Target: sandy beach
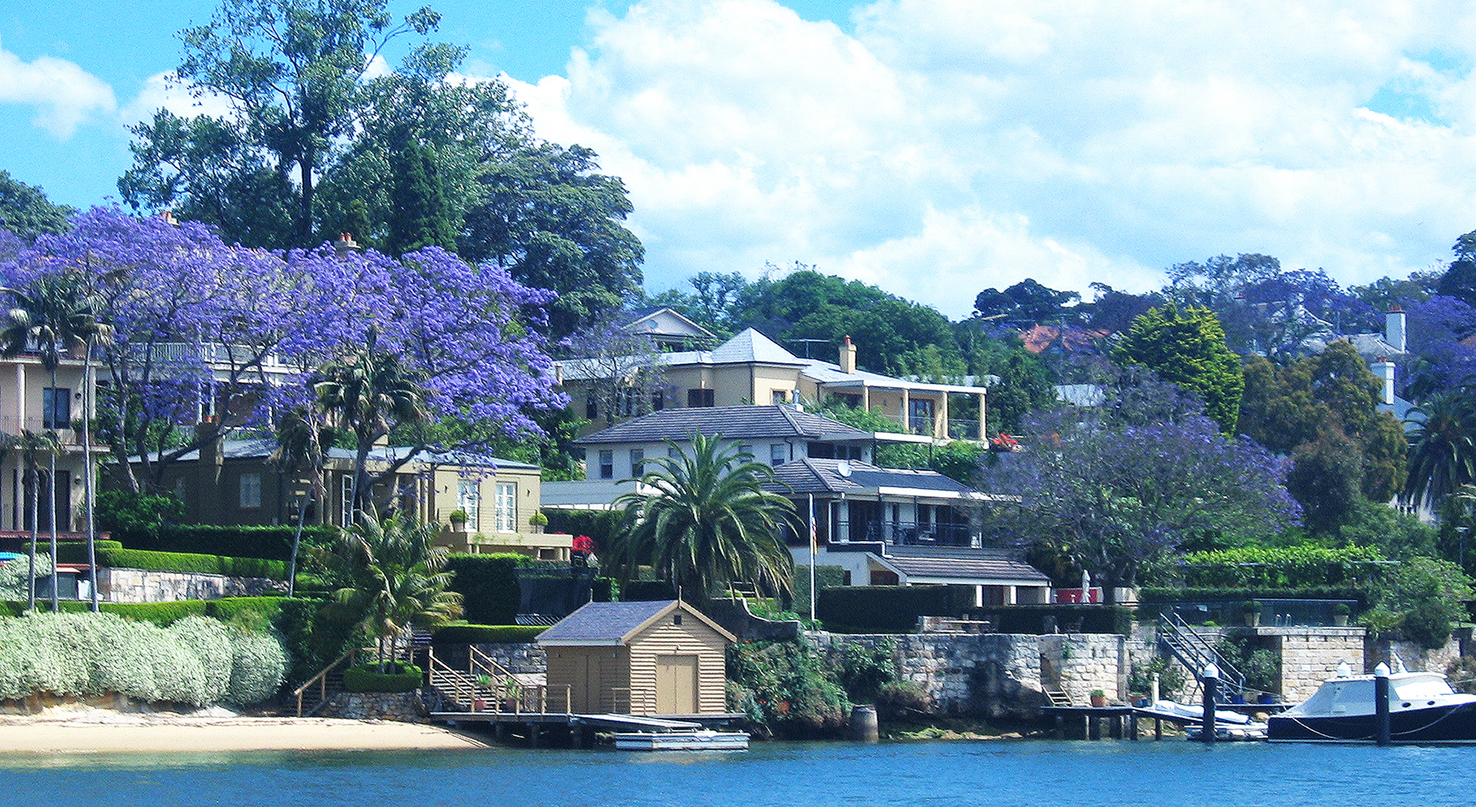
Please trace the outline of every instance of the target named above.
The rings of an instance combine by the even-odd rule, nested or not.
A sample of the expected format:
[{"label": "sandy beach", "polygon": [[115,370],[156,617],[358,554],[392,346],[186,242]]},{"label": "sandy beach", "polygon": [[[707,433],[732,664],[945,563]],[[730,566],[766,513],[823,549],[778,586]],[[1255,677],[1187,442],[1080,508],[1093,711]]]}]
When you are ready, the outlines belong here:
[{"label": "sandy beach", "polygon": [[217,708],[190,713],[150,712],[121,712],[82,706],[53,707],[35,715],[0,715],[0,754],[75,752],[131,752],[200,751],[211,752],[273,750],[379,750],[466,748],[487,747],[487,743],[474,736],[427,724],[318,718],[246,717]]}]

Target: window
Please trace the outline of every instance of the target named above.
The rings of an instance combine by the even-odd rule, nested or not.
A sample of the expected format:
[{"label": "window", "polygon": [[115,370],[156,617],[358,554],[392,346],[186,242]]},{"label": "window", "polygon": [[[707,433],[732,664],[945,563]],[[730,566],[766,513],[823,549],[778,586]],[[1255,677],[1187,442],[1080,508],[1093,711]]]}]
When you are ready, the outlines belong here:
[{"label": "window", "polygon": [[598,407],[596,397],[593,391],[587,392],[585,412],[585,419],[593,421],[598,417]]},{"label": "window", "polygon": [[690,408],[707,407],[714,407],[714,390],[710,389],[689,389],[687,396],[687,405]]},{"label": "window", "polygon": [[786,444],[770,444],[770,464],[773,466],[779,466],[787,460]]},{"label": "window", "polygon": [[600,450],[599,455],[599,477],[602,479],[612,479],[614,475],[613,470],[613,450]]},{"label": "window", "polygon": [[787,403],[787,395],[785,390],[773,390],[771,393],[771,403],[774,405],[781,405]]},{"label": "window", "polygon": [[740,457],[750,460],[754,458],[753,446],[748,444],[739,444],[738,449]]},{"label": "window", "polygon": [[644,449],[631,449],[629,452],[629,457],[632,477],[641,477],[644,473]]},{"label": "window", "polygon": [[479,517],[479,510],[480,498],[479,483],[475,481],[458,481],[457,508],[467,513],[467,529],[472,532],[476,532],[480,530]]},{"label": "window", "polygon": [[70,429],[71,417],[71,399],[72,391],[68,388],[48,388],[43,388],[42,411],[42,429]]},{"label": "window", "polygon": [[261,507],[262,493],[262,475],[258,473],[242,473],[239,479],[239,506],[243,509],[256,509]]},{"label": "window", "polygon": [[675,447],[667,447],[667,457],[679,461],[682,457],[682,453],[680,449]]},{"label": "window", "polygon": [[664,391],[658,390],[651,393],[651,407],[652,411],[663,411],[665,404],[665,396]]},{"label": "window", "polygon": [[516,508],[516,483],[508,482],[500,482],[496,484],[495,499],[495,508],[496,530],[500,532],[513,532],[517,531]]}]

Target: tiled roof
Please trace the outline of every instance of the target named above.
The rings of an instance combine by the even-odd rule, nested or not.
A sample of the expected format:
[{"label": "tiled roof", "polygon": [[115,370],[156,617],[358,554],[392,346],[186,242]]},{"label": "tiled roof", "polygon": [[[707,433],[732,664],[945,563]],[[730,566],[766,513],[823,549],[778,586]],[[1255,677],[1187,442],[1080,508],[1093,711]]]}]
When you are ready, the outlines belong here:
[{"label": "tiled roof", "polygon": [[753,328],[747,328],[711,352],[711,361],[716,364],[747,363],[781,364],[798,366],[804,364],[804,360],[798,358]]},{"label": "tiled roof", "polygon": [[696,432],[706,435],[721,434],[726,438],[735,439],[799,437],[814,440],[869,440],[870,434],[826,417],[800,411],[788,406],[756,406],[706,407],[667,409],[646,415],[586,436],[575,442],[582,444],[657,442],[664,440],[686,441]]},{"label": "tiled roof", "polygon": [[994,580],[1030,581],[1049,586],[1050,580],[1048,576],[1026,563],[1006,557],[981,551],[978,556],[969,558],[952,556],[944,557],[907,557],[887,556],[886,562],[909,577],[965,579],[983,582]]},{"label": "tiled roof", "polygon": [[673,600],[634,602],[588,603],[538,636],[538,642],[609,644],[618,643],[632,631],[677,602]]},{"label": "tiled roof", "polygon": [[[494,457],[472,452],[451,450],[441,452],[421,451],[413,458],[413,462],[450,466],[489,467],[512,469],[538,470],[539,466]],[[245,440],[228,440],[223,442],[222,449],[225,459],[237,459],[268,458],[276,448],[277,442],[271,437]],[[378,447],[370,451],[369,460],[377,462],[385,462],[402,457],[409,447]],[[328,459],[353,461],[357,453],[353,449],[329,447],[326,452]],[[182,455],[177,459],[182,462],[199,461],[199,450],[193,450]]]},{"label": "tiled roof", "polygon": [[[933,491],[941,493],[961,495],[970,491],[968,487],[948,477],[931,470],[886,469],[860,462],[829,459],[807,458],[784,463],[774,468],[776,480],[784,484],[772,484],[765,486],[776,492],[803,494],[810,493],[838,493],[885,488],[896,488]],[[849,476],[842,475],[839,470],[841,462],[846,462],[850,470]]]}]

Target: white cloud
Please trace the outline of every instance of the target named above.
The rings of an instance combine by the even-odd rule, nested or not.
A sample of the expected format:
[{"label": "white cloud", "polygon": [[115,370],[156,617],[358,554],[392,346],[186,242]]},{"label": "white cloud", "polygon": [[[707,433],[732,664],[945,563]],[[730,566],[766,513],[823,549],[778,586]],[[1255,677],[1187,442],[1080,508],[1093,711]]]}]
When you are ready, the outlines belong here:
[{"label": "white cloud", "polygon": [[191,118],[204,115],[219,117],[229,117],[232,113],[231,103],[222,96],[209,93],[197,95],[192,92],[192,86],[178,80],[171,70],[149,76],[138,96],[120,110],[120,118],[127,124],[151,121],[156,112],[163,109],[183,118]]},{"label": "white cloud", "polygon": [[1347,284],[1426,267],[1476,221],[1476,79],[1476,8],[1457,2],[1206,2],[1131,0],[1090,4],[1028,0],[881,0],[856,11],[854,35],[828,22],[808,22],[772,0],[645,0],[620,17],[593,11],[589,47],[573,52],[566,75],[515,87],[545,137],[594,147],[607,170],[624,178],[637,208],[631,223],[648,247],[648,286],[663,289],[701,270],[757,272],[766,261],[811,263],[964,316],[978,290],[1032,276],[1048,285],[1079,290],[1095,279],[1134,290],[1151,287],[1167,264],[1223,253],[1266,252],[1290,266],[1323,267]]},{"label": "white cloud", "polygon": [[72,62],[43,55],[28,63],[0,46],[0,103],[10,103],[36,107],[36,114],[31,122],[59,140],[67,140],[74,134],[78,126],[97,113],[111,113],[116,107],[116,100],[110,86]]}]

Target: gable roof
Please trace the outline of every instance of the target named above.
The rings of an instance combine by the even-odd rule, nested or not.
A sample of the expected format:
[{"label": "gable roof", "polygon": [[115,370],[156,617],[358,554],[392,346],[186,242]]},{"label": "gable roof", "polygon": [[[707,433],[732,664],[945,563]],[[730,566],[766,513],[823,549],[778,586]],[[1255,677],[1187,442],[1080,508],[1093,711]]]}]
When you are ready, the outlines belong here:
[{"label": "gable roof", "polygon": [[667,601],[588,603],[543,632],[537,639],[537,643],[552,646],[623,645],[628,643],[646,627],[679,608],[685,613],[691,614],[730,642],[736,641],[736,637],[680,599]]},{"label": "gable roof", "polygon": [[694,432],[709,435],[720,433],[727,439],[784,438],[855,442],[871,440],[871,434],[826,417],[801,411],[789,406],[768,405],[663,409],[591,434],[577,440],[577,444],[645,443],[669,440],[680,442],[689,440]]},{"label": "gable roof", "polygon": [[623,326],[627,331],[659,337],[697,337],[707,339],[716,338],[713,333],[679,312],[669,307],[658,307],[632,310]]}]

